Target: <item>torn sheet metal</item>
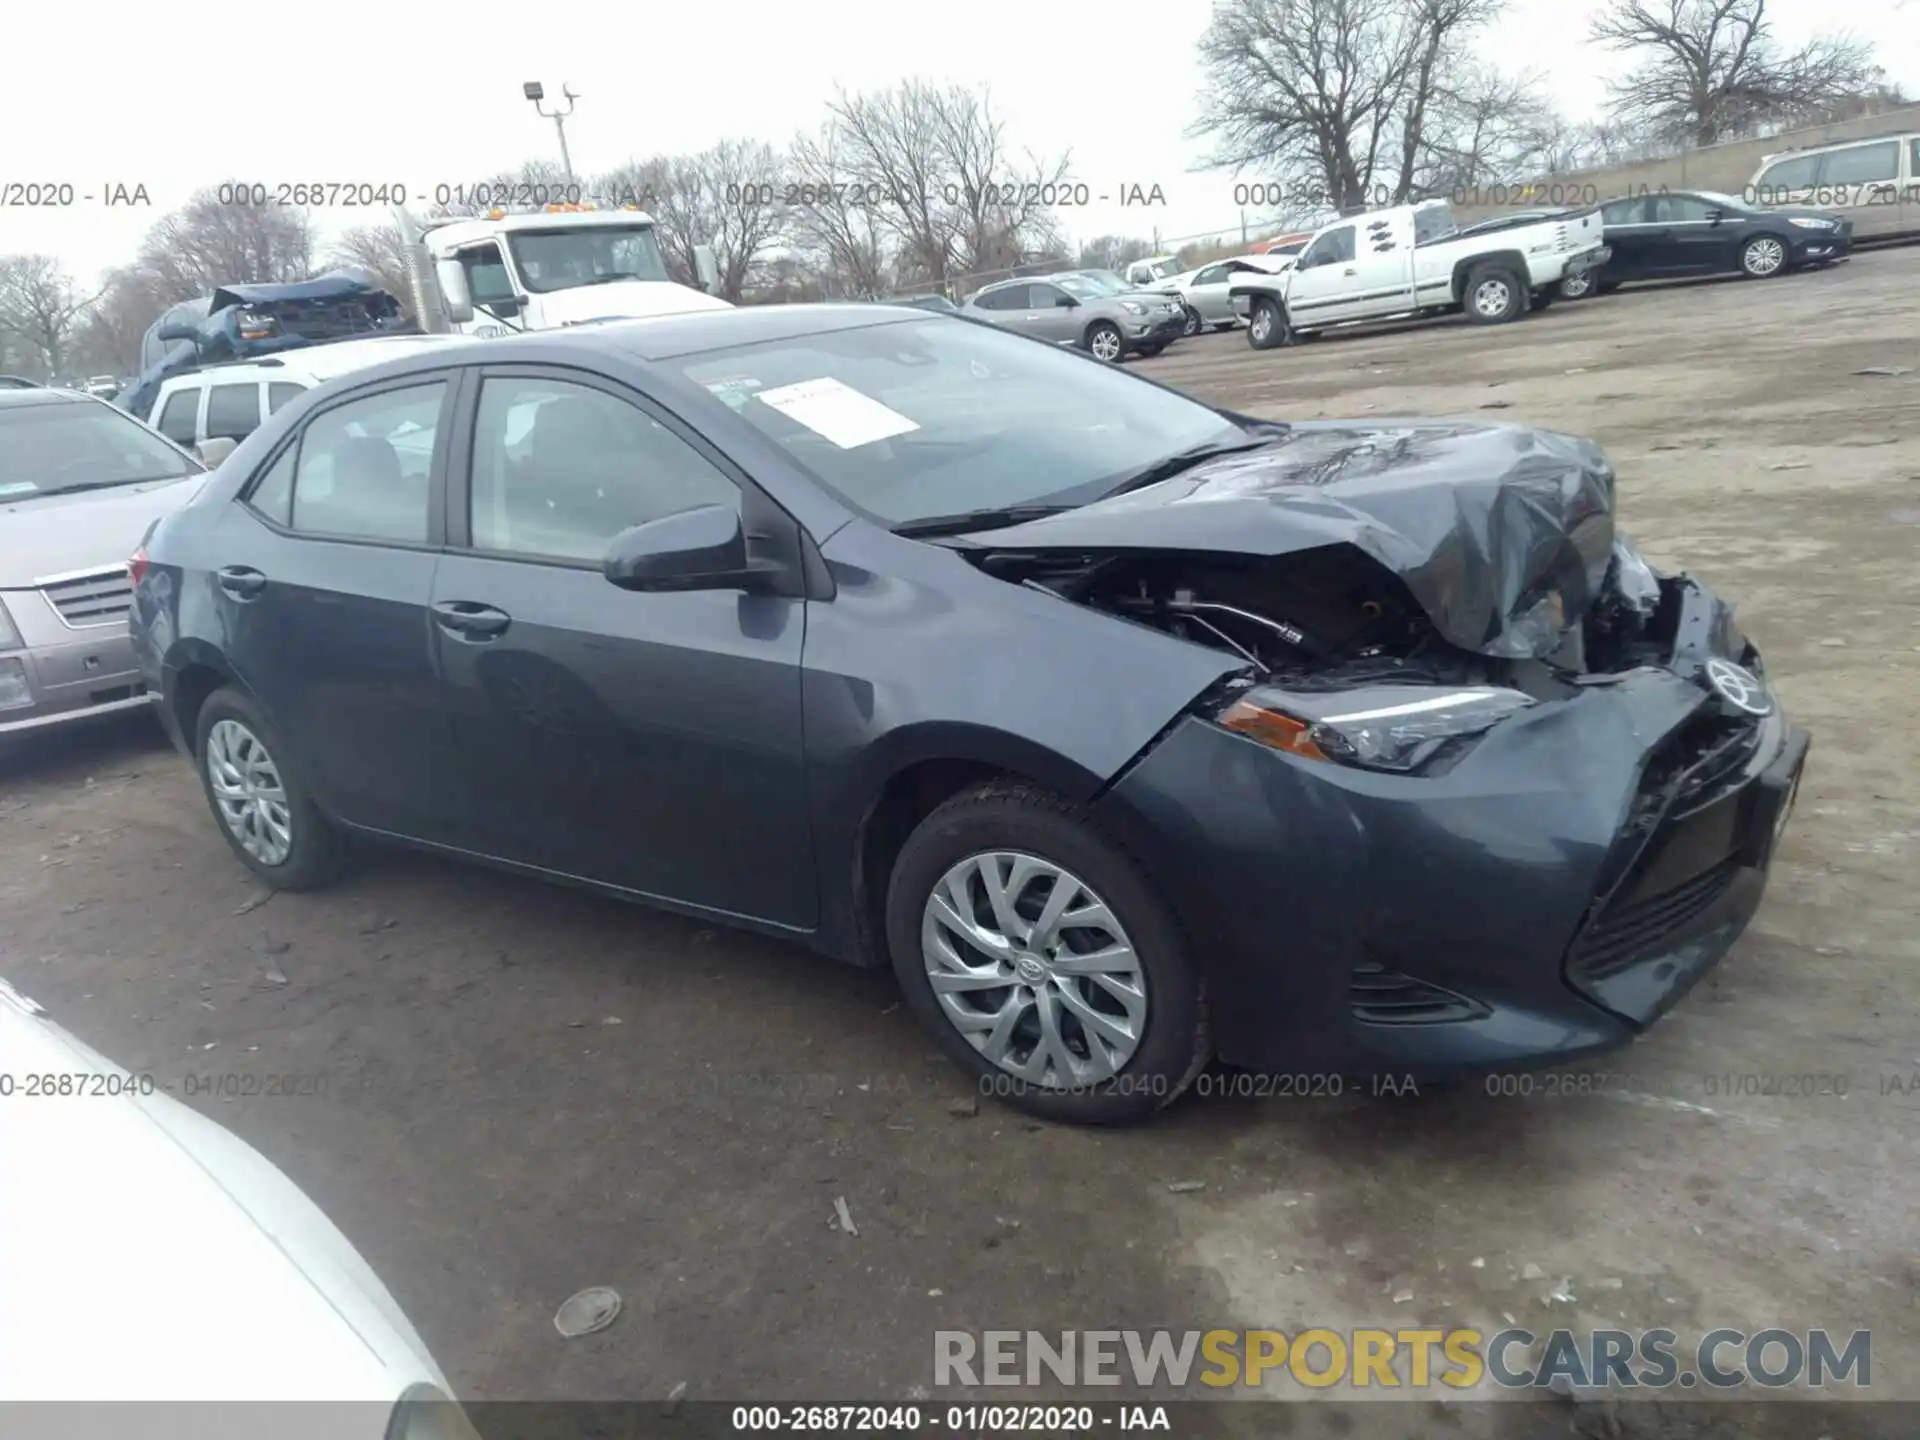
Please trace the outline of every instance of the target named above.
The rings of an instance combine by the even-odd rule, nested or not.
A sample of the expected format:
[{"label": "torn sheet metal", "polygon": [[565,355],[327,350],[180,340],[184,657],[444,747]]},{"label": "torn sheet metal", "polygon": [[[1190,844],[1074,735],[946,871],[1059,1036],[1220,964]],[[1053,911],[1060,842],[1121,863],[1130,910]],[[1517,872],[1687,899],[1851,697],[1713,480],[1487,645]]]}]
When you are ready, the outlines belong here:
[{"label": "torn sheet metal", "polygon": [[1600,593],[1614,559],[1614,474],[1601,449],[1591,441],[1520,426],[1454,420],[1299,423],[1259,450],[1220,458],[1156,485],[1053,516],[956,542],[1009,553],[1049,550],[1187,552],[1277,557],[1335,544],[1355,547],[1399,576],[1443,637],[1459,647],[1497,658],[1536,659],[1551,655]]}]

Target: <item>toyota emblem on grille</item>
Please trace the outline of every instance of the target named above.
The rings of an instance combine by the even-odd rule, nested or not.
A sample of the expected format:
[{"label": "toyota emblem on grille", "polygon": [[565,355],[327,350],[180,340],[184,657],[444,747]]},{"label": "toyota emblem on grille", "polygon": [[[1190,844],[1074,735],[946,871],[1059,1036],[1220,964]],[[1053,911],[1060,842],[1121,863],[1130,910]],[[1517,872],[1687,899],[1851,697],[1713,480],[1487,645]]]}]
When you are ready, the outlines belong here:
[{"label": "toyota emblem on grille", "polygon": [[1736,709],[1753,716],[1765,716],[1773,707],[1773,702],[1762,681],[1748,669],[1716,656],[1708,661],[1705,668],[1705,678],[1712,691]]}]

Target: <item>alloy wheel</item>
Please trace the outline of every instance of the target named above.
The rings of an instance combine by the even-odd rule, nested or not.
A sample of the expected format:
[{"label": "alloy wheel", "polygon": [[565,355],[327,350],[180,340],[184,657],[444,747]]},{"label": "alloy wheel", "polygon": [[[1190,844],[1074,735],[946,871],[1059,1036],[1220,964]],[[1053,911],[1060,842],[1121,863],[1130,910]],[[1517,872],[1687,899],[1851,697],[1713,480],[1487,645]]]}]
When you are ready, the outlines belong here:
[{"label": "alloy wheel", "polygon": [[1481,281],[1474,291],[1473,304],[1478,314],[1491,318],[1505,314],[1512,304],[1512,291],[1508,282],[1496,276]]},{"label": "alloy wheel", "polygon": [[1261,306],[1255,309],[1250,321],[1250,336],[1257,344],[1265,345],[1273,330],[1273,313],[1270,307]]},{"label": "alloy wheel", "polygon": [[1063,1089],[1109,1081],[1131,1061],[1145,1032],[1148,1001],[1144,968],[1121,922],[1097,893],[1081,879],[1053,862],[1019,852],[998,851],[973,854],[947,869],[922,909],[921,948],[930,986],[943,1013],[973,1048],[1003,1072],[1041,1087]]},{"label": "alloy wheel", "polygon": [[206,771],[221,818],[240,847],[265,866],[285,864],[293,845],[292,820],[285,786],[275,761],[259,738],[238,720],[223,717],[209,729],[205,750]]},{"label": "alloy wheel", "polygon": [[1204,327],[1204,322],[1197,311],[1190,309],[1186,313],[1185,324],[1183,333],[1187,337],[1192,337],[1198,335]]},{"label": "alloy wheel", "polygon": [[1592,279],[1591,272],[1582,272],[1565,277],[1560,284],[1561,298],[1570,299],[1584,298],[1592,288]]},{"label": "alloy wheel", "polygon": [[1108,327],[1103,327],[1096,330],[1089,339],[1089,348],[1094,357],[1106,362],[1117,361],[1121,352],[1121,338],[1118,332]]},{"label": "alloy wheel", "polygon": [[1762,236],[1748,243],[1743,259],[1744,266],[1749,274],[1758,277],[1770,276],[1779,271],[1785,261],[1785,247],[1774,237]]}]

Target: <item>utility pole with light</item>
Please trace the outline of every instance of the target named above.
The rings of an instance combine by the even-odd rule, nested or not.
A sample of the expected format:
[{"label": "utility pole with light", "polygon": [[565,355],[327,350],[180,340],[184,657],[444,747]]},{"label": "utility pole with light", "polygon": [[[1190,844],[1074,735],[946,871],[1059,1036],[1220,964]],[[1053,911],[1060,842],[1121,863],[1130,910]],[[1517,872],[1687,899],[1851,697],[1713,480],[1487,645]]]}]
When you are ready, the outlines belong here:
[{"label": "utility pole with light", "polygon": [[572,112],[578,96],[563,82],[562,92],[566,102],[566,108],[549,111],[543,108],[544,88],[541,82],[533,81],[523,84],[523,93],[526,99],[534,103],[537,113],[543,117],[553,119],[558,136],[567,183],[571,187],[574,183],[574,173],[567,146],[564,125],[565,120]]}]

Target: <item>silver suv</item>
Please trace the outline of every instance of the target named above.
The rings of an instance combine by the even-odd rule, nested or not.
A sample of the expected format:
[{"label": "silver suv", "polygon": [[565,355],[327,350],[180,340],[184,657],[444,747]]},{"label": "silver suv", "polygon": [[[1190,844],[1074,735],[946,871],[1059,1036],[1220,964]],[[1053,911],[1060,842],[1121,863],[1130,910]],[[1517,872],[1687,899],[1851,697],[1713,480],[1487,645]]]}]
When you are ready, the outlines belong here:
[{"label": "silver suv", "polygon": [[26,731],[148,704],[126,627],[131,595],[128,560],[156,519],[182,506],[198,488],[192,481],[207,471],[193,456],[107,402],[66,389],[0,389],[0,744]]},{"label": "silver suv", "polygon": [[1185,332],[1186,316],[1177,299],[1164,294],[1129,289],[1116,277],[1095,272],[1067,272],[1036,278],[998,282],[972,295],[962,308],[962,313],[1033,337],[1083,349],[1102,361],[1117,362],[1130,354],[1157,355]]}]

